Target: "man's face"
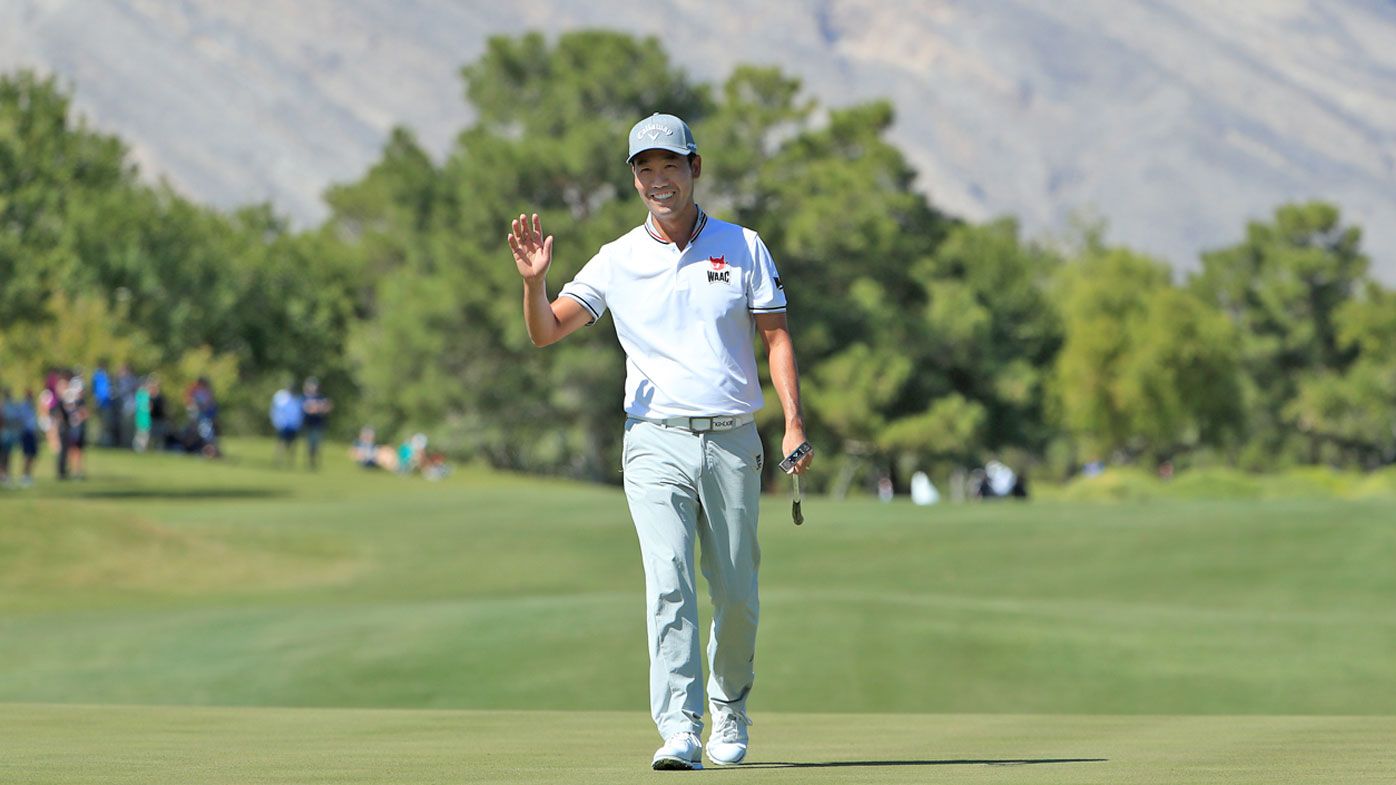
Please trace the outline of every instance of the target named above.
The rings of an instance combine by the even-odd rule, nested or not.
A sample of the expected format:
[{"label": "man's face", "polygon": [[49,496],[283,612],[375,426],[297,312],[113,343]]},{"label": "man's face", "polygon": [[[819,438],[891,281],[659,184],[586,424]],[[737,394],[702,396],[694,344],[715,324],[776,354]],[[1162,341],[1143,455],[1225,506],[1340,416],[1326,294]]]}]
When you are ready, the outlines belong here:
[{"label": "man's face", "polygon": [[693,203],[694,181],[699,177],[701,169],[701,158],[695,155],[690,164],[689,157],[665,150],[654,149],[639,153],[631,162],[635,187],[650,212],[660,219],[679,214]]}]

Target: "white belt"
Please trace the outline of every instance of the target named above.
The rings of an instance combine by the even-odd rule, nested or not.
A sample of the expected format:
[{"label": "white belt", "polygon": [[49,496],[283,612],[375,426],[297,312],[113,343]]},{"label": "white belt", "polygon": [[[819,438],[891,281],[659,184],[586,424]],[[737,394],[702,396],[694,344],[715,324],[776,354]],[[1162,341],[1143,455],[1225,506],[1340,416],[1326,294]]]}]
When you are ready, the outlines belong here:
[{"label": "white belt", "polygon": [[754,414],[741,414],[737,415],[728,415],[693,417],[684,416],[664,418],[632,417],[634,419],[661,425],[666,427],[677,428],[696,432],[719,431],[731,430],[745,425],[754,421]]}]

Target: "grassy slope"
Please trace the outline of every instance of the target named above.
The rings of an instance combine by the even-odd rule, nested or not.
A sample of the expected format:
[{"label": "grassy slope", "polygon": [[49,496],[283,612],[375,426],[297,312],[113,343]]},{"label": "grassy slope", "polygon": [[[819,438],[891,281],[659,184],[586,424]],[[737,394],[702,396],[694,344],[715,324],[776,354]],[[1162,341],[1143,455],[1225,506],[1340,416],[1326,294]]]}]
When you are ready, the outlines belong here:
[{"label": "grassy slope", "polygon": [[[268,442],[234,444],[242,460],[219,465],[173,457],[96,454],[90,482],[0,495],[0,701],[639,711],[646,705],[640,567],[623,502],[616,490],[466,471],[441,484],[358,472],[337,458],[322,475],[275,473],[267,468]],[[1065,503],[923,509],[861,501],[807,503],[808,524],[796,530],[781,499],[772,498],[763,518],[763,627],[753,712],[1017,712],[1101,714],[1396,714],[1396,668],[1396,571],[1390,569],[1396,538],[1389,502],[1286,500],[1231,502],[1190,501],[1108,506]]]},{"label": "grassy slope", "polygon": [[[412,784],[421,783],[639,783],[666,777],[647,770],[653,732],[641,713],[338,710],[0,705],[0,736],[5,742],[0,781],[25,785],[254,785],[258,783]],[[800,783],[1072,783],[1076,785],[1230,785],[1290,782],[1387,785],[1396,771],[1389,740],[1396,734],[1396,718],[1346,717],[1148,717],[981,715],[766,715],[761,716],[748,766],[704,772],[725,782]]]}]

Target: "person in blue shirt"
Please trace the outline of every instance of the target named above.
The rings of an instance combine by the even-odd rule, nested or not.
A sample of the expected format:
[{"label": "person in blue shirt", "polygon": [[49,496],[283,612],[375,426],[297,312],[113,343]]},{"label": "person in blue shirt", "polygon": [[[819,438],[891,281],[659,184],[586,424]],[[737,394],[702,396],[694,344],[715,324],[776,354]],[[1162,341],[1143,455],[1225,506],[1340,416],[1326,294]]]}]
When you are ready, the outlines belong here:
[{"label": "person in blue shirt", "polygon": [[100,432],[97,439],[101,446],[108,447],[115,445],[119,428],[116,405],[112,395],[110,378],[105,361],[100,361],[93,372],[91,382],[92,399],[97,408],[100,418]]},{"label": "person in blue shirt", "polygon": [[304,420],[303,400],[290,390],[290,384],[286,384],[273,395],[270,410],[271,423],[277,434],[277,462],[292,465],[294,461],[294,442],[302,427]]},{"label": "person in blue shirt", "polygon": [[32,390],[27,390],[23,398],[13,397],[7,388],[0,395],[0,485],[9,486],[13,483],[10,467],[10,456],[17,446],[23,455],[23,467],[19,487],[26,488],[32,486],[33,465],[37,456],[38,440],[37,414]]},{"label": "person in blue shirt", "polygon": [[9,487],[11,483],[10,476],[10,455],[18,442],[17,413],[14,408],[10,390],[6,388],[0,388],[0,487]]}]

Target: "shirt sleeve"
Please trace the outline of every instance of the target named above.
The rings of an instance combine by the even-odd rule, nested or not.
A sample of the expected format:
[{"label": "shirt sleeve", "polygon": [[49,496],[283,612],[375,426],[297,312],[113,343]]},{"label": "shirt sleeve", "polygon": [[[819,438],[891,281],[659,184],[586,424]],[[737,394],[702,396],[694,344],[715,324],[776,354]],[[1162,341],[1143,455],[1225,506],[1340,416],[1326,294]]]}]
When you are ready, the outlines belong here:
[{"label": "shirt sleeve", "polygon": [[563,287],[559,295],[568,297],[576,301],[586,309],[590,317],[589,325],[595,323],[606,311],[606,292],[609,275],[609,261],[604,248],[578,272],[574,279]]},{"label": "shirt sleeve", "polygon": [[747,297],[749,309],[753,314],[772,313],[782,313],[786,311],[787,302],[781,279],[769,251],[759,236],[753,233],[751,239],[753,265],[747,289]]}]

